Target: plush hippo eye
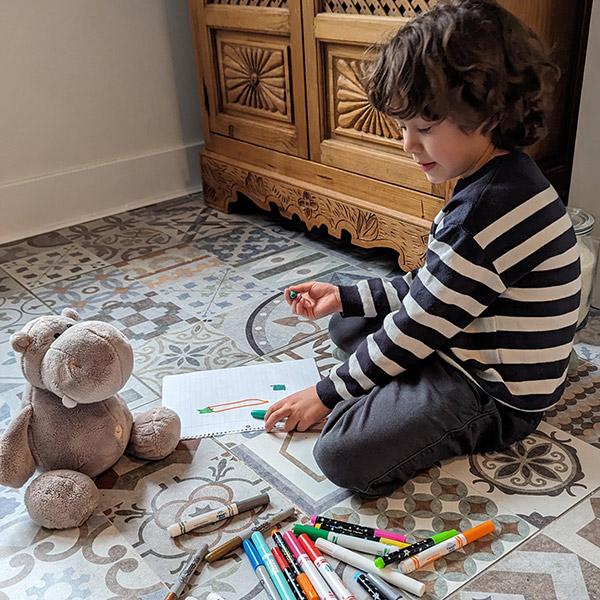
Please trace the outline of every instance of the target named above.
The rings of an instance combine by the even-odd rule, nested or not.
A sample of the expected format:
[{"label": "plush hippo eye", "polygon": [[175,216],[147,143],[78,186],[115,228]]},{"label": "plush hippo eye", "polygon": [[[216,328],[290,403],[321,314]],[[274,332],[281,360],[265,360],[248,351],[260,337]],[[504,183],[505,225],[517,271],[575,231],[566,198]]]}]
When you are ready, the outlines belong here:
[{"label": "plush hippo eye", "polygon": [[67,324],[66,327],[68,328],[72,327],[72,324]]},{"label": "plush hippo eye", "polygon": [[54,339],[57,339],[61,334],[62,333],[58,332],[54,334]]}]

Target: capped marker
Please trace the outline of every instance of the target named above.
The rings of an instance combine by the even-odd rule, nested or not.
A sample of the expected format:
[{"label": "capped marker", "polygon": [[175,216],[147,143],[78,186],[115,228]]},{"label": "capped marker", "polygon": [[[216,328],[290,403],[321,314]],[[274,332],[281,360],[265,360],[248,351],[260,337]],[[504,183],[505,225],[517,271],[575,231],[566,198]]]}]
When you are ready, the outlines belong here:
[{"label": "capped marker", "polygon": [[363,572],[357,571],[354,578],[362,588],[366,590],[370,597],[374,600],[386,600],[385,596],[380,592],[377,588],[367,577]]},{"label": "capped marker", "polygon": [[454,529],[435,534],[428,538],[410,545],[385,556],[381,556],[375,559],[374,563],[378,568],[382,568],[394,562],[400,561],[410,557],[457,535],[459,533]]},{"label": "capped marker", "polygon": [[431,547],[400,562],[399,567],[402,573],[407,574],[411,573],[415,570],[420,568],[488,534],[495,530],[495,526],[491,520],[489,520],[481,524]]},{"label": "capped marker", "polygon": [[400,600],[405,597],[394,588],[378,576],[370,572],[365,575],[370,581],[378,590],[384,596],[386,600]]},{"label": "capped marker", "polygon": [[384,544],[380,542],[359,537],[334,532],[323,529],[315,528],[299,524],[295,524],[293,529],[295,536],[304,533],[314,540],[322,538],[339,545],[357,551],[379,556],[385,556],[394,553],[398,550],[398,546]]},{"label": "capped marker", "polygon": [[[316,547],[324,553],[364,571],[368,572],[372,572],[376,571],[379,576],[393,585],[421,597],[425,592],[425,584],[409,577],[399,571],[393,570],[389,567],[377,571],[377,569],[370,558],[350,550],[337,545],[321,538],[318,538],[315,543]],[[415,557],[412,557],[406,560],[410,560]]]},{"label": "capped marker", "polygon": [[393,540],[396,542],[406,543],[406,536],[392,532],[354,524],[339,520],[316,515],[311,515],[311,522],[315,528],[320,528],[339,533],[343,533],[349,535],[361,535],[367,539],[371,539],[381,541],[382,538],[388,540],[384,543],[389,543],[389,540]]},{"label": "capped marker", "polygon": [[299,534],[298,540],[328,585],[339,600],[356,600],[354,596],[342,580],[333,569],[325,558],[314,545],[311,539],[305,534]]},{"label": "capped marker", "polygon": [[250,539],[245,539],[243,542],[243,547],[247,555],[251,565],[259,581],[267,593],[271,600],[281,600],[277,589],[269,576],[258,551]]},{"label": "capped marker", "polygon": [[251,539],[261,558],[282,600],[296,600],[295,596],[279,566],[260,532],[255,532],[251,535]]},{"label": "capped marker", "polygon": [[279,547],[275,546],[271,551],[275,559],[297,600],[304,600],[304,595],[288,563]]},{"label": "capped marker", "polygon": [[287,561],[293,574],[303,593],[307,600],[319,600],[319,596],[307,575],[300,568],[292,552],[284,540],[282,535],[278,529],[273,529],[271,532],[271,537]]},{"label": "capped marker", "polygon": [[313,562],[309,557],[304,548],[295,536],[290,530],[284,533],[284,539],[302,569],[306,574],[317,592],[321,600],[336,600],[336,596],[326,583],[319,571]]}]

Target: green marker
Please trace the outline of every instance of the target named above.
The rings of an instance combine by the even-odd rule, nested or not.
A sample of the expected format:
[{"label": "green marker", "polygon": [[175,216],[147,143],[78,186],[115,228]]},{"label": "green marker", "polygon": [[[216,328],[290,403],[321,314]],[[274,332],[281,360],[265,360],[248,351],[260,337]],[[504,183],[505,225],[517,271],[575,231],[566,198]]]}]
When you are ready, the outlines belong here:
[{"label": "green marker", "polygon": [[253,418],[262,419],[264,420],[267,410],[253,410],[252,412],[251,410],[251,415]]},{"label": "green marker", "polygon": [[457,535],[456,530],[445,531],[434,535],[421,541],[401,549],[386,556],[381,556],[374,560],[375,567],[382,568],[393,562],[400,561],[405,559]]}]

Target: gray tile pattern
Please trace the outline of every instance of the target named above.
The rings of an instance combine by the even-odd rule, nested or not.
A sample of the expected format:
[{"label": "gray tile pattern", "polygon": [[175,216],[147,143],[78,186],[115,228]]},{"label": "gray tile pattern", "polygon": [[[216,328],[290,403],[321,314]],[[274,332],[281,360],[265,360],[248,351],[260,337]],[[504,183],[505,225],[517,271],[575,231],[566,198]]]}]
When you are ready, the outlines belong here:
[{"label": "gray tile pattern", "polygon": [[[152,463],[125,456],[95,480],[102,493],[98,512],[78,529],[54,533],[31,522],[24,507],[24,490],[0,488],[0,600],[111,598],[163,600],[190,552],[204,542],[213,546],[245,530],[254,517],[291,504],[297,509],[296,521],[305,522],[314,512],[361,524],[405,533],[412,542],[447,528],[464,530],[491,518],[495,532],[413,573],[426,586],[424,600],[573,600],[600,599],[600,441],[600,311],[593,309],[576,342],[581,365],[570,379],[563,399],[531,437],[501,453],[455,459],[422,472],[386,498],[365,498],[336,487],[321,474],[311,454],[319,428],[303,433],[243,433],[180,442],[175,452],[163,461]],[[308,279],[321,279],[344,285],[372,276],[390,276],[399,272],[389,251],[355,248],[318,230],[307,232],[304,226],[244,205],[238,214],[223,215],[205,206],[197,194],[0,246],[0,434],[19,411],[23,380],[8,337],[37,315],[55,313],[70,305],[84,317],[111,321],[132,340],[136,369],[121,393],[134,413],[160,404],[162,378],[168,374],[313,357],[322,375],[338,362],[332,355],[326,320],[312,321],[291,316],[281,295],[285,286]],[[229,600],[267,599],[242,551],[199,569],[185,592],[203,600],[211,590]],[[185,515],[200,514],[240,497],[268,490],[271,505],[174,539],[166,534],[166,526]],[[360,600],[366,597],[353,581],[356,568],[329,560]]]}]

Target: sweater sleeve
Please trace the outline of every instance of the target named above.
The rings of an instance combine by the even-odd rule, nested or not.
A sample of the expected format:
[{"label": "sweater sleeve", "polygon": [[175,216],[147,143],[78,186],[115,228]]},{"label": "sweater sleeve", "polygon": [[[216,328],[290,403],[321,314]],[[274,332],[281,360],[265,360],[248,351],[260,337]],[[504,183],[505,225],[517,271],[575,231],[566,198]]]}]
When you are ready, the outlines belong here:
[{"label": "sweater sleeve", "polygon": [[353,286],[339,286],[340,295],[342,306],[342,316],[349,316],[373,317],[387,314],[400,308],[403,300],[406,296],[419,269],[419,267],[403,275],[389,280],[381,278],[376,278],[364,280]]},{"label": "sweater sleeve", "polygon": [[[447,225],[430,238],[424,266],[415,273],[404,297],[400,293],[390,302],[389,286],[370,281],[358,283],[353,297],[346,304],[342,301],[344,312],[362,307],[362,317],[380,313],[379,302],[390,308],[381,328],[366,338],[346,362],[332,369],[329,375],[317,384],[317,393],[324,404],[330,409],[340,401],[363,395],[377,385],[383,385],[439,349],[483,312],[506,288],[493,263],[471,234],[459,226]],[[342,298],[348,298],[345,290]]]}]

